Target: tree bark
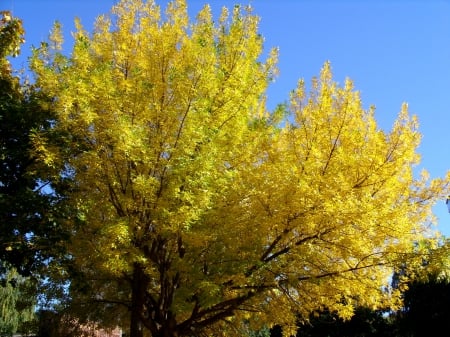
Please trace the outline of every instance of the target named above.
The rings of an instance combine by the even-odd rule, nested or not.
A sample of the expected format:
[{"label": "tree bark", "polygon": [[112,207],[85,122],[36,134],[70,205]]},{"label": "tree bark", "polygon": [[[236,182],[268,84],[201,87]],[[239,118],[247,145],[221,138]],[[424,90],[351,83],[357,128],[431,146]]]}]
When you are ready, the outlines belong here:
[{"label": "tree bark", "polygon": [[144,326],[142,320],[143,309],[144,309],[145,294],[147,286],[147,278],[144,273],[142,266],[136,263],[134,266],[132,282],[132,290],[130,324],[130,337],[143,337]]}]

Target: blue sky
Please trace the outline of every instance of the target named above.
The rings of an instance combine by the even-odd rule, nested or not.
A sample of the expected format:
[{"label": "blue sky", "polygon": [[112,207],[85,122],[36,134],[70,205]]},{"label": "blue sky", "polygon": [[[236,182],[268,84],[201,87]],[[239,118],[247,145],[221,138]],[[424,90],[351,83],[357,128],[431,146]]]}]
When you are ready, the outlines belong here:
[{"label": "blue sky", "polygon": [[[342,84],[347,76],[354,81],[356,89],[360,91],[364,106],[376,105],[376,118],[381,128],[388,130],[396,117],[403,102],[407,102],[411,113],[418,116],[423,139],[419,150],[422,157],[421,165],[417,169],[426,168],[432,177],[442,177],[450,168],[450,144],[446,142],[450,131],[450,1],[422,0],[258,0],[247,1],[209,0],[215,14],[219,14],[221,6],[232,7],[235,3],[251,4],[255,13],[261,17],[260,32],[264,37],[266,52],[272,47],[278,47],[280,52],[279,68],[281,73],[268,91],[270,107],[287,100],[291,90],[295,88],[298,80],[302,77],[307,81],[318,74],[325,61],[330,60],[335,80]],[[86,29],[90,30],[97,15],[108,12],[116,0],[1,0],[0,9],[12,10],[13,14],[24,21],[27,41],[20,59],[15,61],[15,66],[26,66],[26,58],[32,45],[38,46],[41,41],[46,40],[54,20],[62,22],[64,31],[70,40],[74,17],[80,17]],[[443,200],[433,209],[439,220],[439,228],[445,235],[450,236],[450,215]],[[193,16],[208,1],[204,0],[188,0],[188,10]],[[155,1],[164,8],[167,1]]]}]

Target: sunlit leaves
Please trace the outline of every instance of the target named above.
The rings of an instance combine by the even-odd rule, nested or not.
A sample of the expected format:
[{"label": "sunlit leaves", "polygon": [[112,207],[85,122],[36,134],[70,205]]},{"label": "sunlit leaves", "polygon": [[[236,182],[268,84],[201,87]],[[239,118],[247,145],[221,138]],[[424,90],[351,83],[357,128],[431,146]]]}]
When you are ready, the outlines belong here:
[{"label": "sunlit leaves", "polygon": [[92,288],[101,290],[91,296],[111,296],[117,283],[128,285],[117,292],[125,303],[133,299],[132,309],[138,308],[141,322],[152,332],[185,335],[194,330],[234,333],[228,328],[252,317],[255,327],[280,323],[293,329],[298,312],[304,318],[314,311],[326,308],[347,319],[356,304],[375,308],[397,304],[398,294],[384,291],[393,267],[413,250],[412,243],[427,234],[432,204],[446,192],[446,180],[430,182],[425,177],[416,179],[411,168],[418,163],[417,148],[420,138],[415,118],[409,115],[405,104],[390,133],[377,128],[374,109],[364,109],[358,93],[349,79],[341,86],[332,79],[331,64],[327,63],[309,88],[302,80],[290,98],[290,102],[271,113],[265,108],[265,89],[275,74],[276,51],[270,52],[267,60],[261,62],[262,40],[257,31],[258,20],[249,10],[237,6],[231,11],[223,10],[216,23],[208,6],[198,13],[196,22],[190,23],[184,0],[171,2],[163,13],[153,1],[123,0],[114,7],[111,15],[98,17],[93,34],[87,34],[78,22],[72,54],[66,58],[57,50],[58,34],[53,34],[54,45],[45,45],[35,51],[32,63],[40,88],[54,98],[51,106],[59,113],[53,129],[72,139],[68,151],[51,143],[45,135],[36,134],[36,149],[47,163],[62,162],[72,173],[76,183],[67,198],[82,216],[68,223],[74,234],[70,249],[77,267],[92,278]]},{"label": "sunlit leaves", "polygon": [[21,45],[25,42],[24,37],[25,32],[24,31],[21,20],[12,16],[11,12],[7,11],[0,11],[0,70],[2,73],[2,75],[10,71],[9,64],[7,57],[11,56],[15,57],[19,55]]}]

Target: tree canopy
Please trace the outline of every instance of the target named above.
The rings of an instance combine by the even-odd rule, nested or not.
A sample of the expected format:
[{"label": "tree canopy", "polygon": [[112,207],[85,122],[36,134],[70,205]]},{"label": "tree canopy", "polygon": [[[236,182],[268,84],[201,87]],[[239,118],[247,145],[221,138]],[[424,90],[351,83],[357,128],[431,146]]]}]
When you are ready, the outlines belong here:
[{"label": "tree canopy", "polygon": [[0,301],[1,305],[0,310],[0,336],[11,336],[18,331],[26,333],[33,329],[36,322],[35,311],[36,300],[35,293],[35,285],[32,279],[21,277],[14,268],[8,268],[8,271],[2,275],[2,281],[0,285]]},{"label": "tree canopy", "polygon": [[39,287],[52,269],[53,262],[60,261],[64,258],[62,241],[67,238],[57,219],[61,210],[58,204],[59,196],[48,191],[50,172],[46,166],[39,162],[33,152],[32,134],[38,130],[43,131],[50,128],[52,121],[52,113],[45,107],[46,97],[23,76],[23,72],[12,68],[8,58],[17,56],[24,39],[24,32],[21,20],[12,16],[9,11],[1,11],[0,16],[0,189],[0,329],[0,334],[9,336],[16,332],[27,333],[36,329],[35,311],[38,301],[44,298],[44,289]]},{"label": "tree canopy", "polygon": [[64,223],[73,236],[68,245],[76,277],[71,284],[73,303],[82,306],[97,304],[96,319],[113,317],[130,323],[130,336],[139,337],[147,329],[153,336],[238,335],[244,323],[256,328],[280,323],[287,334],[295,332],[297,316],[307,318],[311,312],[326,308],[344,318],[351,317],[355,305],[373,308],[398,305],[399,293],[388,286],[393,267],[414,255],[412,242],[429,235],[433,203],[447,194],[448,178],[429,181],[425,173],[417,179],[412,168],[420,161],[416,150],[421,140],[417,122],[404,104],[390,132],[378,129],[373,109],[365,109],[350,79],[341,86],[332,79],[331,65],[327,62],[308,88],[301,80],[287,104],[270,113],[265,106],[265,90],[276,74],[276,50],[271,51],[263,61],[263,40],[258,31],[258,18],[247,8],[236,6],[229,12],[225,7],[216,21],[207,5],[198,14],[195,21],[190,20],[184,0],[171,1],[163,13],[154,1],[124,0],[114,6],[111,14],[98,17],[93,33],[86,32],[78,21],[71,55],[63,54],[60,26],[56,25],[49,42],[35,50],[31,65],[39,88],[51,98],[50,108],[57,114],[52,129],[33,134],[35,153],[53,171],[57,177],[66,177],[72,181],[65,199],[77,212]]},{"label": "tree canopy", "polygon": [[29,275],[42,270],[43,265],[48,263],[48,259],[56,253],[56,248],[62,238],[62,232],[56,220],[57,206],[57,196],[45,190],[48,180],[48,168],[40,164],[32,150],[32,135],[34,131],[50,129],[52,114],[48,109],[44,108],[45,98],[39,90],[24,79],[11,68],[8,58],[18,54],[23,40],[24,31],[20,20],[11,16],[10,12],[1,12],[0,27],[0,152],[1,159],[0,170],[0,230],[2,234],[0,238],[0,273],[6,272],[7,266],[15,268],[21,275]]}]

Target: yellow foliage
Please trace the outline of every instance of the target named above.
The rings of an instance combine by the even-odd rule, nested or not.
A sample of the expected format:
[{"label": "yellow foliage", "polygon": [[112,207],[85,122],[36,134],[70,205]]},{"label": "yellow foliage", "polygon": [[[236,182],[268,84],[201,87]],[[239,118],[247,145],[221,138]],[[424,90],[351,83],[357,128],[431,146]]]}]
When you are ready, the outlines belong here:
[{"label": "yellow foliage", "polygon": [[[93,34],[88,34],[78,21],[72,54],[66,57],[46,44],[36,51],[32,63],[38,85],[53,98],[53,108],[58,114],[55,130],[71,136],[71,149],[59,149],[37,135],[36,148],[49,164],[58,159],[70,168],[77,187],[68,198],[84,215],[74,227],[71,252],[80,269],[100,273],[106,278],[129,281],[130,290],[135,281],[143,282],[145,325],[148,329],[174,328],[181,336],[189,331],[221,328],[224,334],[233,335],[228,327],[253,317],[261,325],[283,324],[289,333],[295,325],[297,313],[304,317],[317,310],[327,308],[349,319],[356,304],[375,308],[398,303],[398,293],[386,292],[393,267],[413,250],[413,243],[430,235],[431,206],[448,192],[448,179],[429,181],[426,175],[415,179],[412,168],[420,161],[416,150],[420,141],[417,121],[403,106],[390,132],[381,131],[377,126],[373,109],[364,109],[351,81],[347,79],[342,87],[333,81],[330,64],[326,63],[308,91],[302,80],[292,95],[283,120],[279,111],[270,114],[265,107],[265,92],[268,84],[275,75],[276,51],[272,51],[265,61],[261,61],[262,39],[258,33],[258,19],[248,11],[236,6],[230,14],[225,8],[216,24],[208,6],[204,7],[194,23],[190,22],[185,1],[177,0],[170,3],[163,15],[154,1],[123,0],[114,7],[111,16],[98,17]],[[59,49],[60,36],[55,33],[53,39]]]}]

